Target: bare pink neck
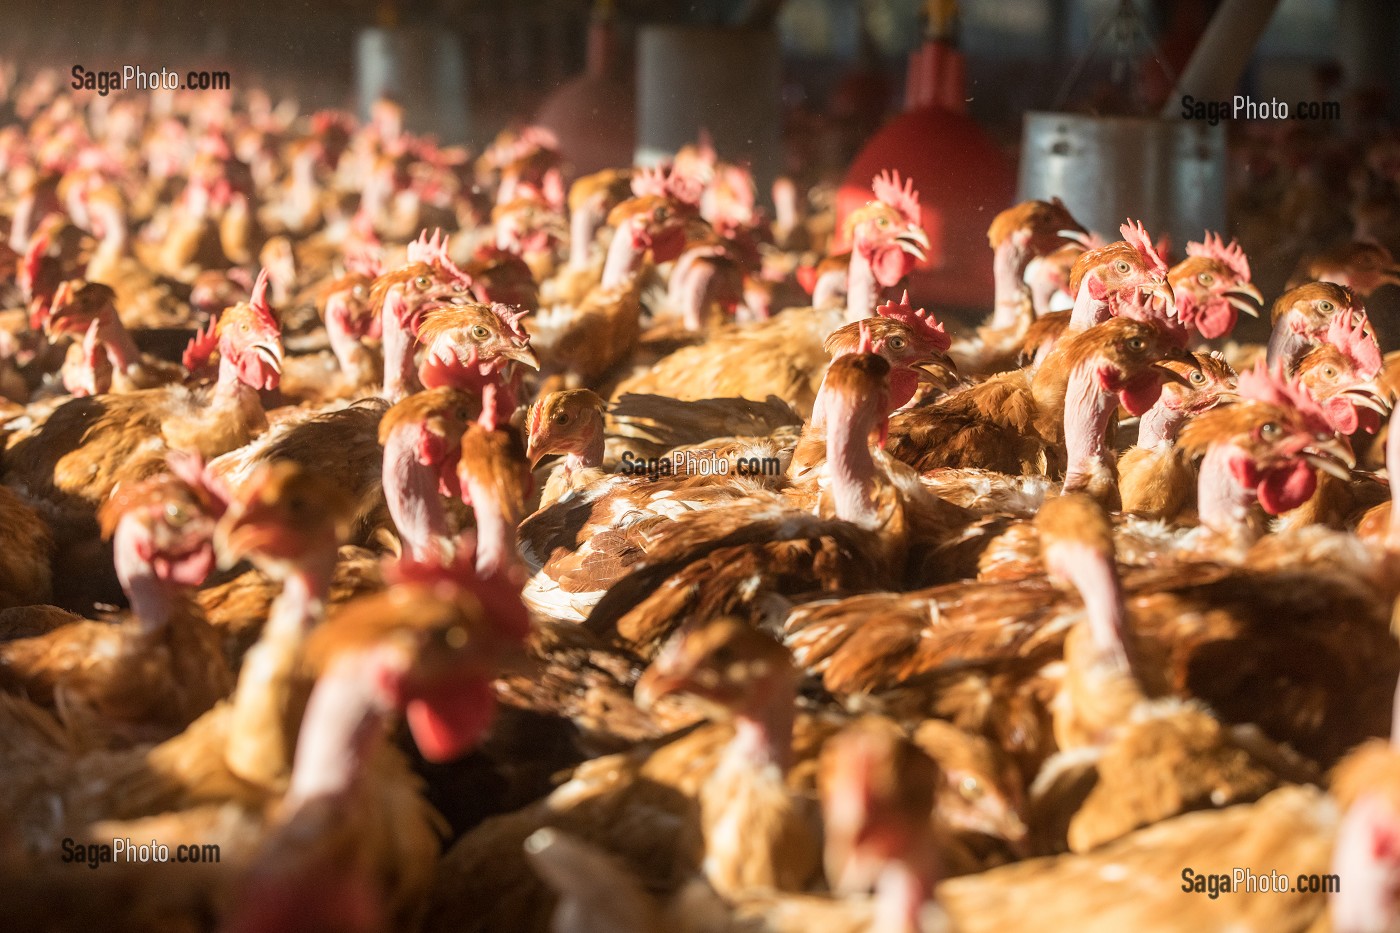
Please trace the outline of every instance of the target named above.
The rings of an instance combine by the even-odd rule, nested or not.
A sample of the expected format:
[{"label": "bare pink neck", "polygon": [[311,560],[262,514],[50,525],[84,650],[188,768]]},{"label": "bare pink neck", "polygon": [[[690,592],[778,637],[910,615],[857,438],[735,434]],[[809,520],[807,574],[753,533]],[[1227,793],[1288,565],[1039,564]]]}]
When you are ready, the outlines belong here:
[{"label": "bare pink neck", "polygon": [[1246,488],[1236,479],[1231,467],[1232,456],[1239,449],[1230,444],[1213,444],[1202,459],[1198,482],[1198,513],[1201,524],[1240,545],[1248,545],[1260,537],[1263,530],[1256,493]]},{"label": "bare pink neck", "polygon": [[597,230],[603,221],[600,211],[593,204],[585,203],[570,216],[570,247],[569,266],[575,270],[585,269],[589,264],[592,246]]},{"label": "bare pink neck", "polygon": [[877,879],[874,900],[874,913],[869,933],[918,933],[925,928],[920,919],[924,907],[933,895],[937,871],[928,872],[902,858],[896,858],[887,863]]},{"label": "bare pink neck", "polygon": [[401,285],[390,290],[381,311],[382,341],[384,360],[384,398],[392,403],[400,400],[420,388],[414,361],[415,338]]},{"label": "bare pink neck", "polygon": [[605,288],[617,287],[623,284],[640,269],[646,251],[638,249],[633,245],[628,225],[624,224],[615,231],[607,253],[601,284]]},{"label": "bare pink neck", "polygon": [[1090,286],[1091,275],[1085,275],[1080,284],[1071,313],[1069,329],[1076,332],[1085,330],[1110,319],[1112,315],[1109,304],[1106,300],[1092,297]]},{"label": "bare pink neck", "polygon": [[827,430],[827,467],[837,518],[868,528],[878,527],[880,523],[874,501],[876,469],[868,439],[876,420],[874,413],[850,412],[839,413],[829,409],[826,416]]},{"label": "bare pink neck", "polygon": [[489,578],[507,570],[518,562],[518,551],[516,542],[519,516],[513,515],[497,501],[494,493],[490,489],[476,488],[470,482],[464,492],[469,492],[476,522],[476,568],[479,575]]},{"label": "bare pink neck", "polygon": [[589,436],[588,442],[581,450],[571,451],[566,455],[566,462],[572,470],[602,467],[605,450],[605,440],[603,432],[601,428]]},{"label": "bare pink neck", "polygon": [[404,426],[392,432],[385,446],[383,461],[382,483],[388,508],[400,536],[406,555],[418,560],[430,558],[435,542],[446,542],[449,532],[447,515],[441,494],[441,465],[423,463],[418,454],[420,437],[426,429],[420,426]]},{"label": "bare pink neck", "polygon": [[314,799],[342,795],[351,791],[364,771],[377,743],[382,739],[393,705],[376,685],[378,681],[372,666],[362,654],[336,659],[317,682],[309,699],[298,738],[286,802],[293,810]]},{"label": "bare pink neck", "polygon": [[1023,317],[1028,306],[1028,290],[1023,281],[1024,271],[1030,257],[1025,249],[1016,245],[1012,237],[1008,237],[994,251],[994,306],[992,318],[988,323],[992,328],[1006,328],[1014,325]]},{"label": "bare pink neck", "polygon": [[1062,575],[1071,581],[1084,603],[1086,618],[1095,648],[1102,659],[1121,670],[1129,670],[1129,656],[1126,643],[1126,614],[1122,587],[1113,556],[1077,542],[1056,542],[1052,559]]},{"label": "bare pink neck", "polygon": [[1067,458],[1065,490],[1070,491],[1084,487],[1094,480],[1114,471],[1114,456],[1106,442],[1107,428],[1117,409],[1117,394],[1103,390],[1098,384],[1095,363],[1091,360],[1078,364],[1069,376],[1065,400],[1064,427]]},{"label": "bare pink neck", "polygon": [[787,672],[778,672],[757,689],[757,694],[747,708],[737,711],[735,717],[735,734],[731,744],[731,752],[752,766],[760,768],[770,766],[785,773],[791,761],[793,724],[795,717],[795,679]]},{"label": "bare pink neck", "polygon": [[284,581],[283,589],[270,608],[266,628],[273,636],[290,636],[299,639],[306,635],[323,614],[336,560],[335,551],[328,551],[302,560]]},{"label": "bare pink neck", "polygon": [[136,527],[132,521],[122,520],[118,525],[113,541],[115,570],[123,590],[127,596],[133,614],[140,623],[143,632],[153,633],[163,629],[171,618],[174,603],[171,585],[157,578],[149,561],[139,558],[135,539],[145,531]]},{"label": "bare pink neck", "polygon": [[1186,413],[1167,404],[1168,393],[1164,391],[1159,400],[1140,418],[1137,445],[1144,448],[1160,448],[1169,446],[1174,443],[1180,428],[1186,420]]},{"label": "bare pink neck", "polygon": [[869,261],[862,253],[860,248],[852,249],[848,270],[846,322],[850,323],[874,316],[879,296],[879,286]]}]

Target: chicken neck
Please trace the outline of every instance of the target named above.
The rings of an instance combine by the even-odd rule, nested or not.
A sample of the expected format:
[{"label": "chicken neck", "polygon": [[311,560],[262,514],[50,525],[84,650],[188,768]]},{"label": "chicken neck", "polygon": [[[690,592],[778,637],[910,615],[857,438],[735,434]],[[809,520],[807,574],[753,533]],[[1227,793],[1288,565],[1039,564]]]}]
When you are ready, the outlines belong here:
[{"label": "chicken neck", "polygon": [[1158,401],[1141,416],[1139,424],[1137,446],[1144,448],[1159,450],[1169,447],[1175,442],[1178,432],[1187,419],[1188,413],[1184,410],[1173,407],[1169,404],[1167,392],[1163,392]]},{"label": "chicken neck", "polygon": [[464,476],[463,496],[469,499],[473,508],[476,527],[476,571],[484,577],[490,578],[512,566],[517,561],[517,528],[522,517],[513,505],[500,501],[500,496],[491,485],[480,482],[471,476]]},{"label": "chicken neck", "polygon": [[1198,484],[1198,513],[1201,524],[1235,544],[1244,547],[1256,541],[1264,532],[1264,523],[1256,492],[1248,488],[1237,478],[1231,463],[1236,456],[1244,456],[1243,451],[1231,444],[1215,444],[1210,447],[1201,462]]},{"label": "chicken neck", "polygon": [[[932,897],[938,873],[936,856],[931,853],[925,859],[897,858],[888,862],[881,871],[876,882],[873,915],[870,929],[871,933],[919,933],[925,928],[921,917],[925,905]],[[923,866],[917,862],[931,862],[932,866]]]},{"label": "chicken neck", "polygon": [[581,271],[588,267],[591,257],[591,250],[597,231],[606,220],[600,204],[590,199],[573,211],[570,220],[570,250],[568,264],[572,270]]},{"label": "chicken neck", "polygon": [[1311,348],[1313,344],[1301,327],[1301,321],[1296,313],[1291,311],[1281,316],[1272,329],[1266,352],[1266,362],[1271,369],[1282,366],[1284,373],[1290,373],[1299,361]]},{"label": "chicken neck", "polygon": [[1118,408],[1118,393],[1106,390],[1101,386],[1096,361],[1092,358],[1075,365],[1067,382],[1064,409],[1064,437],[1067,457],[1064,491],[1086,490],[1096,494],[1115,484],[1115,457],[1106,440],[1108,427]]},{"label": "chicken neck", "polygon": [[604,288],[614,288],[624,285],[640,271],[646,255],[647,247],[639,243],[629,224],[621,227],[615,232],[608,250],[600,284]]},{"label": "chicken neck", "polygon": [[847,302],[845,318],[847,324],[875,316],[881,290],[869,258],[863,255],[858,247],[851,252],[847,276]]},{"label": "chicken neck", "polygon": [[364,653],[338,657],[318,680],[308,701],[299,734],[286,803],[292,810],[318,798],[345,796],[352,791],[383,735],[394,705],[384,689],[376,667]]},{"label": "chicken neck", "polygon": [[986,326],[996,329],[1010,328],[1020,324],[1028,324],[1033,312],[1029,291],[1023,280],[1026,267],[1031,257],[1025,246],[1017,245],[1014,237],[1008,237],[995,249],[993,262],[994,284],[994,305],[992,315]]},{"label": "chicken neck", "polygon": [[420,388],[414,357],[415,332],[418,312],[409,308],[403,292],[403,285],[398,285],[389,291],[381,314],[384,367],[383,397],[392,403],[400,400]]},{"label": "chicken neck", "polygon": [[1068,329],[1073,332],[1083,331],[1110,319],[1113,315],[1107,294],[1095,277],[1095,273],[1092,271],[1083,277],[1072,308]]},{"label": "chicken neck", "polygon": [[387,505],[403,544],[405,555],[419,561],[428,559],[436,546],[440,547],[449,539],[448,519],[441,492],[443,469],[442,465],[424,459],[422,452],[435,438],[426,426],[417,424],[402,427],[392,433],[385,446],[383,464],[383,485]]},{"label": "chicken neck", "polygon": [[877,470],[870,448],[869,436],[884,416],[870,400],[851,400],[826,392],[827,432],[827,468],[837,518],[873,530],[883,526],[875,501]]},{"label": "chicken neck", "polygon": [[1127,672],[1131,669],[1123,589],[1113,554],[1084,542],[1076,541],[1058,541],[1046,545],[1047,562],[1060,577],[1069,581],[1082,600],[1088,629],[1097,660],[1116,672]]},{"label": "chicken neck", "polygon": [[143,634],[154,634],[164,629],[172,617],[176,602],[172,584],[159,578],[152,565],[151,558],[142,558],[140,551],[151,546],[147,530],[136,522],[125,520],[119,523],[113,541],[115,570],[122,588],[126,594],[133,614],[138,621]]},{"label": "chicken neck", "polygon": [[690,251],[677,261],[671,277],[669,295],[673,307],[680,311],[683,323],[687,331],[698,332],[704,329],[705,322],[705,311],[711,300],[711,292],[716,283],[717,266],[699,251]]},{"label": "chicken neck", "polygon": [[101,218],[102,236],[94,250],[84,271],[84,277],[89,281],[109,284],[114,281],[120,264],[130,254],[128,229],[126,220],[119,211],[107,208],[99,208],[94,212],[94,219]]},{"label": "chicken neck", "polygon": [[245,657],[235,689],[226,758],[229,768],[243,779],[265,787],[277,786],[287,777],[292,744],[286,719],[295,669],[300,658],[300,649],[313,624],[323,615],[335,564],[335,549],[331,547],[328,552],[312,555],[299,562],[287,577],[281,593],[273,603],[261,637]]}]

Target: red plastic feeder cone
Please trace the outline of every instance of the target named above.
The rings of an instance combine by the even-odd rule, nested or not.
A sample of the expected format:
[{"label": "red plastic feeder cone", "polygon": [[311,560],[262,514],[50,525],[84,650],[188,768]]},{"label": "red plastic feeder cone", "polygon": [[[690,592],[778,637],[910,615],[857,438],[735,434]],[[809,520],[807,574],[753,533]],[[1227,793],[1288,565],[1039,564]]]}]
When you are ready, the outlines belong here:
[{"label": "red plastic feeder cone", "polygon": [[910,296],[921,304],[982,310],[990,307],[993,296],[992,263],[985,231],[997,213],[1014,202],[1016,174],[1004,151],[966,114],[965,63],[962,54],[946,41],[930,40],[910,55],[905,111],[875,134],[854,161],[843,182],[838,197],[838,231],[847,214],[872,199],[871,181],[881,170],[892,169],[912,179],[920,195],[924,226],[931,243],[928,258],[910,277]]}]

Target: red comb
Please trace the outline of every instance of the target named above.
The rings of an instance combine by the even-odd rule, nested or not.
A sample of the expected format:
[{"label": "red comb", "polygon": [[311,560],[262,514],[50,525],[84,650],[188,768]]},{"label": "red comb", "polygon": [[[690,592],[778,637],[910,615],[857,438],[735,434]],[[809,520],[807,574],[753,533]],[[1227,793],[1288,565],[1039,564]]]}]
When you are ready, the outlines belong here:
[{"label": "red comb", "polygon": [[193,373],[205,365],[218,345],[218,325],[219,315],[212,315],[204,331],[197,331],[184,351],[182,357],[182,363],[189,372]]},{"label": "red comb", "polygon": [[456,266],[448,255],[448,236],[443,233],[441,229],[434,229],[432,237],[425,228],[417,240],[408,244],[407,251],[407,258],[410,263],[421,262],[432,266],[470,285],[470,277]]},{"label": "red comb", "polygon": [[523,318],[529,314],[529,309],[509,305],[498,302],[494,302],[489,306],[493,312],[512,335],[525,340],[529,340],[529,334],[520,323]]},{"label": "red comb", "polygon": [[1246,283],[1251,281],[1251,273],[1247,257],[1237,241],[1233,239],[1227,247],[1219,235],[1209,231],[1205,234],[1203,242],[1188,242],[1186,249],[1187,255],[1213,259],[1223,264],[1230,269],[1238,280]]},{"label": "red comb", "polygon": [[1120,233],[1123,238],[1138,251],[1144,264],[1149,270],[1161,275],[1165,275],[1167,271],[1166,263],[1141,222],[1130,219],[1120,226]]},{"label": "red comb", "polygon": [[41,228],[31,239],[23,259],[19,284],[24,291],[32,296],[33,286],[39,272],[40,264],[50,246],[50,237],[47,229]]},{"label": "red comb", "polygon": [[1321,432],[1332,432],[1332,426],[1326,412],[1299,381],[1287,381],[1279,372],[1269,370],[1261,359],[1254,368],[1240,373],[1237,380],[1238,395],[1242,400],[1263,402],[1286,410],[1295,410],[1306,419],[1314,430]]},{"label": "red comb", "polygon": [[1367,319],[1363,316],[1356,316],[1354,324],[1350,319],[1354,316],[1350,314],[1338,314],[1333,317],[1326,336],[1326,342],[1334,346],[1350,359],[1358,375],[1363,379],[1373,379],[1382,367],[1382,355],[1376,338],[1367,326]]},{"label": "red comb", "polygon": [[269,271],[264,267],[260,271],[254,283],[250,299],[248,303],[251,309],[260,317],[265,317],[271,324],[275,325],[276,321],[266,297],[269,281]]},{"label": "red comb", "polygon": [[912,178],[905,178],[901,184],[899,172],[886,170],[877,175],[872,182],[872,190],[876,199],[896,209],[908,224],[915,225],[920,223],[921,216],[919,196],[915,190]]},{"label": "red comb", "polygon": [[475,539],[468,533],[458,539],[456,551],[451,561],[419,561],[400,559],[385,565],[385,580],[394,585],[418,585],[430,587],[442,598],[455,598],[464,590],[479,600],[487,616],[505,636],[523,641],[530,633],[529,616],[520,597],[520,584],[508,573],[489,578],[482,578],[476,571]]},{"label": "red comb", "polygon": [[630,184],[633,195],[637,197],[666,195],[666,171],[660,166],[651,166],[635,169],[631,177]]},{"label": "red comb", "polygon": [[863,320],[859,326],[859,344],[856,352],[863,354],[873,353],[874,349],[873,342],[868,324]]},{"label": "red comb", "polygon": [[369,278],[377,278],[382,272],[382,257],[377,247],[367,242],[358,242],[347,249],[346,258],[346,267],[349,272],[365,276]]},{"label": "red comb", "polygon": [[900,303],[889,301],[875,309],[878,315],[893,320],[901,321],[940,352],[948,350],[951,344],[951,338],[940,323],[936,321],[932,313],[925,309],[914,309],[909,303],[908,293],[906,289]]}]

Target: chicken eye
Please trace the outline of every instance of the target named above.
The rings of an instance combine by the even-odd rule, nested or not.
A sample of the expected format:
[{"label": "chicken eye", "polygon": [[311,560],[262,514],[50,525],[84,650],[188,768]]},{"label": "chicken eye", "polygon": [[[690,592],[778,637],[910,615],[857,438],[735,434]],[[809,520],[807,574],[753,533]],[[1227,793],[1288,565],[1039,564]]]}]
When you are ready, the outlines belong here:
[{"label": "chicken eye", "polygon": [[1193,385],[1201,385],[1205,383],[1206,379],[1203,373],[1199,370],[1195,370],[1190,373],[1189,380]]},{"label": "chicken eye", "polygon": [[1324,313],[1330,313],[1335,309],[1333,303],[1327,300],[1320,300],[1317,305],[1318,310]]},{"label": "chicken eye", "polygon": [[244,333],[250,332],[251,328],[249,322],[242,322],[240,325],[240,331]]},{"label": "chicken eye", "polygon": [[551,420],[557,425],[566,425],[569,421],[569,416],[567,412],[561,412],[563,411],[554,413]]},{"label": "chicken eye", "polygon": [[1214,277],[1212,274],[1204,272],[1198,275],[1198,281],[1201,285],[1209,287],[1214,281]]},{"label": "chicken eye", "polygon": [[489,335],[489,330],[484,326],[479,324],[472,327],[470,332],[473,339],[480,341],[487,339]]},{"label": "chicken eye", "polygon": [[466,287],[464,283],[459,282],[455,282],[452,287],[452,292],[460,294],[466,292]]},{"label": "chicken eye", "polygon": [[1337,375],[1337,371],[1334,366],[1329,365],[1322,368],[1322,375],[1327,379],[1334,379]]},{"label": "chicken eye", "polygon": [[1126,342],[1127,347],[1131,350],[1136,351],[1142,351],[1146,346],[1146,342],[1144,338],[1136,336],[1128,338]]},{"label": "chicken eye", "polygon": [[352,290],[352,294],[355,298],[362,299],[366,296],[366,288],[362,285],[355,285]]},{"label": "chicken eye", "polygon": [[1271,439],[1277,437],[1281,432],[1281,428],[1275,422],[1267,422],[1260,429],[1261,436],[1267,439]]},{"label": "chicken eye", "polygon": [[430,278],[425,275],[416,276],[415,283],[416,287],[421,290],[425,290],[430,286],[431,282]]},{"label": "chicken eye", "polygon": [[961,796],[965,799],[970,801],[974,801],[982,797],[984,793],[984,789],[981,783],[976,777],[970,776],[966,776],[959,782],[958,789]]},{"label": "chicken eye", "polygon": [[877,225],[881,227],[887,227],[889,224],[889,220],[886,216],[881,216],[877,218]]},{"label": "chicken eye", "polygon": [[1115,269],[1121,274],[1127,274],[1130,270],[1130,266],[1128,262],[1124,260],[1118,260],[1115,264]]},{"label": "chicken eye", "polygon": [[895,350],[903,349],[906,345],[906,340],[901,336],[896,335],[889,338],[886,345]]},{"label": "chicken eye", "polygon": [[190,517],[186,510],[179,503],[169,502],[165,507],[164,512],[167,523],[175,527],[180,527],[187,523]]}]

